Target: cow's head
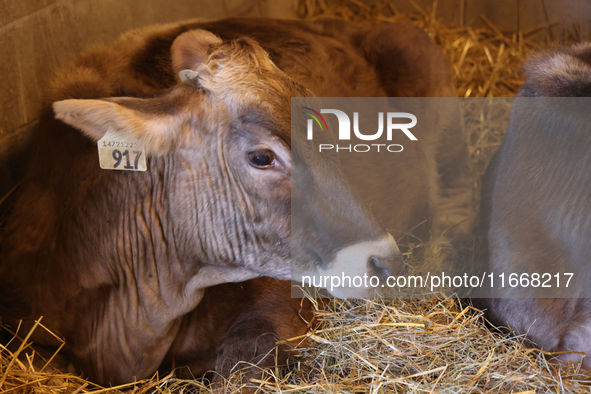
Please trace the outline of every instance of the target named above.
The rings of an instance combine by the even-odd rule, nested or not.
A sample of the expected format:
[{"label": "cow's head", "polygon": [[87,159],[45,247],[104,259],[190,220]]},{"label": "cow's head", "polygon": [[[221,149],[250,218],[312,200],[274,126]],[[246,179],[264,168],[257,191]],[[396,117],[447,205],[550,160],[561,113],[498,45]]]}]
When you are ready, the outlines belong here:
[{"label": "cow's head", "polygon": [[[387,275],[401,256],[392,237],[380,227],[352,193],[343,178],[338,161],[314,155],[305,146],[291,147],[290,97],[312,96],[310,92],[291,79],[271,62],[266,52],[252,39],[246,38],[224,41],[206,31],[195,30],[179,35],[172,47],[172,62],[175,75],[184,70],[192,70],[187,79],[151,98],[118,97],[93,100],[65,100],[53,103],[57,118],[83,131],[91,139],[100,140],[110,128],[140,140],[149,158],[148,173],[134,175],[156,177],[167,186],[166,200],[156,202],[162,204],[174,229],[175,243],[182,250],[183,264],[199,266],[194,270],[188,270],[192,287],[201,288],[224,282],[236,282],[260,276],[299,280],[302,275]],[[332,292],[338,296],[367,296],[368,289],[342,288]],[[291,202],[308,217],[294,219],[294,236],[292,240]],[[292,149],[303,165],[298,171],[292,171]],[[293,274],[290,263],[292,251],[298,269]]]}]

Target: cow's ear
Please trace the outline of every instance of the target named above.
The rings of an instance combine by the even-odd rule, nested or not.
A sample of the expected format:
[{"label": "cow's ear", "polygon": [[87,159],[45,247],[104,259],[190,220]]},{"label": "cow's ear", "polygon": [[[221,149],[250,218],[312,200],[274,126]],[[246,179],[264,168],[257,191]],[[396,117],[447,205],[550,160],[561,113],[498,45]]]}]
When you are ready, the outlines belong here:
[{"label": "cow's ear", "polygon": [[173,43],[171,50],[172,63],[174,75],[179,79],[179,72],[183,70],[196,70],[199,65],[204,62],[208,55],[210,48],[221,43],[221,39],[210,32],[205,30],[191,30],[178,36]]},{"label": "cow's ear", "polygon": [[53,108],[57,118],[70,125],[80,130],[87,136],[96,141],[100,140],[111,128],[124,135],[132,136],[140,141],[146,151],[153,154],[165,154],[173,151],[181,137],[177,134],[182,131],[180,116],[172,114],[150,112],[150,99],[128,98],[111,98],[107,99],[89,100],[71,99],[53,102]]}]

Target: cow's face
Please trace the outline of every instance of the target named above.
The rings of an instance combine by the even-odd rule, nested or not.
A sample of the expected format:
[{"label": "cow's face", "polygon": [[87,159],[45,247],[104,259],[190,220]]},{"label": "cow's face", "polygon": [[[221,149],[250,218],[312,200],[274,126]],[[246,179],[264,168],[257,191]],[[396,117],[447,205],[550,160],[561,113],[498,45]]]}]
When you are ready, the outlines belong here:
[{"label": "cow's face", "polygon": [[[167,210],[175,228],[176,243],[183,245],[185,256],[192,256],[187,265],[199,263],[200,269],[192,272],[192,287],[207,287],[218,283],[241,281],[260,276],[299,280],[302,275],[388,275],[401,257],[393,238],[383,230],[354,196],[344,180],[337,159],[313,154],[303,139],[291,138],[291,97],[311,96],[310,92],[292,80],[275,66],[258,44],[247,38],[224,42],[207,31],[197,30],[180,35],[172,46],[173,69],[176,75],[183,70],[192,70],[188,79],[153,98],[110,98],[98,100],[66,100],[54,103],[56,116],[98,141],[110,129],[139,138],[150,158],[148,172],[157,172],[169,190]],[[340,288],[332,292],[338,296],[368,296],[367,288]],[[291,211],[292,203],[302,214],[292,220]],[[298,167],[292,169],[292,153],[297,156]],[[291,258],[295,261],[296,272],[292,272]]]}]

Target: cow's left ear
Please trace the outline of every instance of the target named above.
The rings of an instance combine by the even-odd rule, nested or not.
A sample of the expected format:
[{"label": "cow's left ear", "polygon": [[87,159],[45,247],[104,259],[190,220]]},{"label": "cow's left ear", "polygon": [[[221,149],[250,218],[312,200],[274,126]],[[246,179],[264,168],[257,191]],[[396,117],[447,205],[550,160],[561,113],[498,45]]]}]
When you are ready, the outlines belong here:
[{"label": "cow's left ear", "polygon": [[149,99],[131,98],[111,98],[94,100],[71,99],[53,102],[53,108],[58,119],[80,130],[87,136],[96,141],[102,138],[110,128],[123,134],[132,136],[140,141],[147,153],[158,154],[165,154],[173,151],[182,137],[178,134],[182,132],[181,117],[173,114],[159,113],[152,113]]},{"label": "cow's left ear", "polygon": [[179,74],[182,70],[196,70],[206,59],[208,55],[208,51],[213,47],[222,43],[222,40],[209,31],[199,29],[185,32],[177,37],[173,43],[171,49],[171,54],[173,70],[175,77],[180,79]]}]

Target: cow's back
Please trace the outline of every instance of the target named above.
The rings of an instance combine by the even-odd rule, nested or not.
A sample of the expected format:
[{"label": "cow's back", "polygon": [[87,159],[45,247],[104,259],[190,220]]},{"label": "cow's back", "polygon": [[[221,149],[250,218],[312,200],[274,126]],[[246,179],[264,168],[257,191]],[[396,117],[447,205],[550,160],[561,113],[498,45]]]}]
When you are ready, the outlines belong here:
[{"label": "cow's back", "polygon": [[[488,166],[483,182],[481,215],[487,242],[488,270],[496,275],[527,274],[531,278],[537,274],[542,279],[541,286],[522,287],[520,293],[511,293],[511,288],[495,289],[497,298],[474,300],[477,306],[486,310],[487,319],[497,326],[509,327],[545,351],[559,352],[556,358],[559,362],[581,362],[580,355],[567,352],[591,352],[591,309],[580,284],[588,284],[591,276],[588,264],[591,253],[588,240],[591,235],[589,220],[591,181],[588,170],[591,142],[588,111],[591,94],[591,48],[588,44],[574,47],[559,47],[533,56],[523,67],[526,81],[513,105],[510,125],[501,145]],[[547,294],[558,298],[516,298],[535,295],[539,297]],[[569,272],[575,272],[570,287],[566,286]],[[588,370],[591,364],[585,357],[581,364]]]},{"label": "cow's back", "polygon": [[[170,49],[175,38],[188,30],[205,29],[226,40],[248,36],[255,39],[269,54],[272,61],[292,78],[320,97],[454,97],[455,93],[451,80],[451,73],[443,53],[424,31],[413,25],[405,23],[386,24],[371,28],[361,28],[350,22],[334,18],[323,18],[313,21],[260,19],[256,18],[229,18],[213,22],[193,21],[138,29],[127,33],[108,46],[99,45],[87,51],[72,65],[63,69],[53,83],[49,100],[54,101],[67,97],[87,98],[130,95],[143,95],[167,88],[176,83],[172,70]],[[90,89],[90,80],[97,80],[96,89]],[[75,82],[83,80],[84,89],[78,88]],[[387,57],[379,56],[387,49]]]},{"label": "cow's back", "polygon": [[372,97],[385,95],[374,69],[352,43],[333,37],[332,32],[325,33],[322,24],[295,20],[274,20],[250,18],[230,18],[214,22],[194,21],[177,24],[162,25],[139,29],[126,33],[112,44],[95,46],[81,55],[75,63],[61,70],[51,85],[49,102],[67,98],[93,98],[115,96],[142,96],[168,88],[177,83],[172,71],[171,47],[176,37],[189,30],[204,29],[212,32],[224,40],[246,37],[252,37],[268,52],[272,61],[292,78],[313,91],[317,96],[332,97]]}]

